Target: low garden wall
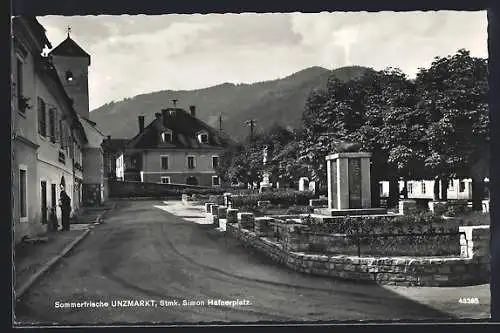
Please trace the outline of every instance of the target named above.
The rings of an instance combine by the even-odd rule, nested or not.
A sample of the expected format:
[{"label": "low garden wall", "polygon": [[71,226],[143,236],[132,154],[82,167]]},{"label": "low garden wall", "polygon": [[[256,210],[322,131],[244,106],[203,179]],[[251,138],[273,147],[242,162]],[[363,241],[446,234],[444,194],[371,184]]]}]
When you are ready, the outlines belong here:
[{"label": "low garden wall", "polygon": [[[310,254],[290,249],[287,242],[282,243],[269,237],[260,237],[253,231],[240,227],[239,224],[231,223],[226,225],[226,232],[233,237],[242,241],[244,245],[248,246],[278,262],[296,271],[323,276],[327,276],[383,284],[389,284],[411,286],[459,286],[480,284],[489,282],[490,270],[488,251],[489,229],[482,227],[470,227],[465,234],[470,239],[465,239],[468,249],[467,253],[463,253],[463,257],[442,258],[408,257],[363,257],[348,255],[332,255]],[[291,236],[284,237],[289,240]]]},{"label": "low garden wall", "polygon": [[109,198],[122,198],[145,197],[179,197],[183,194],[215,194],[224,192],[224,189],[178,184],[171,184],[149,183],[134,181],[109,181]]}]

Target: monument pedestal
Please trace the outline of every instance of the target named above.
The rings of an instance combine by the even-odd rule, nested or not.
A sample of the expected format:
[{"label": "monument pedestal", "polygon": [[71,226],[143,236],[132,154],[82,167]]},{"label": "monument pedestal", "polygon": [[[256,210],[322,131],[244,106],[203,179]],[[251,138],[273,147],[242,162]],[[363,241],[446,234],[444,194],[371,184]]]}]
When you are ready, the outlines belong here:
[{"label": "monument pedestal", "polygon": [[261,193],[272,189],[272,185],[269,181],[269,174],[270,173],[264,172],[263,176],[263,180],[259,185],[259,192]]},{"label": "monument pedestal", "polygon": [[363,215],[386,214],[387,210],[383,208],[371,208],[371,201],[370,161],[371,153],[361,152],[345,152],[330,155],[326,157],[327,163],[328,203],[328,207],[329,215],[335,216],[348,215]]}]

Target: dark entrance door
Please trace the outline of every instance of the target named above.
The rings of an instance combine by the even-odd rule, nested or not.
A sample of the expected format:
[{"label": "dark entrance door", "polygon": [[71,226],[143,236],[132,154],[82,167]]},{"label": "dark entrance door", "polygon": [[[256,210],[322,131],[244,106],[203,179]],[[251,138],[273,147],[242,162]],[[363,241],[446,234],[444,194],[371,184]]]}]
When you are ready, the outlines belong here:
[{"label": "dark entrance door", "polygon": [[46,181],[41,181],[41,222],[42,224],[46,224],[47,222],[47,185]]},{"label": "dark entrance door", "polygon": [[196,177],[191,176],[186,179],[186,184],[189,185],[198,185],[198,181]]},{"label": "dark entrance door", "polygon": [[56,192],[56,184],[51,184],[51,208],[55,209],[57,205]]}]

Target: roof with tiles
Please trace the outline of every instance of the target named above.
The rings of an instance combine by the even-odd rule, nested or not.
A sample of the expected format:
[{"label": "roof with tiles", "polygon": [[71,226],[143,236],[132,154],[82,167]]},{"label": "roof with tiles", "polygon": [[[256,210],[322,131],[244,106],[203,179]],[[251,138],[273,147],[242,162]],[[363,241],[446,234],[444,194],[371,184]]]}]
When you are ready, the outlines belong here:
[{"label": "roof with tiles", "polygon": [[51,55],[55,55],[73,57],[84,57],[88,58],[90,64],[90,55],[85,51],[72,39],[69,36],[51,51],[50,52]]},{"label": "roof with tiles", "polygon": [[[132,138],[126,148],[145,149],[149,148],[194,149],[221,149],[227,147],[231,141],[227,136],[221,133],[183,109],[179,108],[167,108],[156,114],[156,119],[151,122],[148,126],[144,128],[143,132]],[[169,142],[163,142],[160,135],[164,132],[172,132],[172,140]],[[208,135],[208,143],[201,143],[196,136],[204,132]]]}]

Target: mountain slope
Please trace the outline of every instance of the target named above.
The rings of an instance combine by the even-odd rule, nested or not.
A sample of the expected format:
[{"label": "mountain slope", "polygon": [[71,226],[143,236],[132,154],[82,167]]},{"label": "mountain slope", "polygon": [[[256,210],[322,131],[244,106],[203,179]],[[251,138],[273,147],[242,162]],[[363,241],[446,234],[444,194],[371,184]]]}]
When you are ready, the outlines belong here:
[{"label": "mountain slope", "polygon": [[138,133],[137,115],[144,115],[146,124],[150,123],[154,118],[154,114],[164,108],[172,106],[172,99],[178,99],[177,106],[188,110],[189,105],[196,105],[196,114],[200,119],[217,128],[219,124],[218,119],[219,113],[222,113],[222,127],[230,136],[237,140],[244,138],[249,133],[249,129],[245,124],[245,120],[256,119],[256,131],[263,131],[276,123],[285,126],[296,127],[300,126],[301,118],[307,98],[312,90],[325,88],[329,77],[333,74],[342,81],[364,74],[368,69],[364,67],[354,66],[340,68],[332,71],[319,67],[313,67],[300,71],[281,79],[250,84],[236,84],[227,83],[207,88],[188,91],[173,91],[167,90],[140,95],[117,102],[112,102],[104,105],[90,113],[91,120],[96,122],[103,131],[116,138],[130,138]]}]

